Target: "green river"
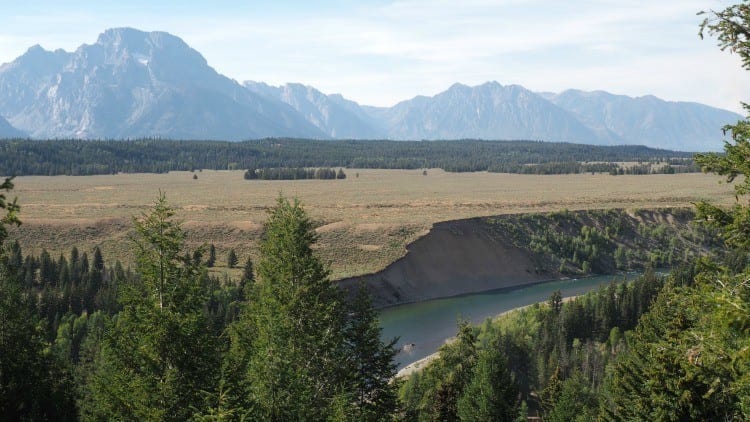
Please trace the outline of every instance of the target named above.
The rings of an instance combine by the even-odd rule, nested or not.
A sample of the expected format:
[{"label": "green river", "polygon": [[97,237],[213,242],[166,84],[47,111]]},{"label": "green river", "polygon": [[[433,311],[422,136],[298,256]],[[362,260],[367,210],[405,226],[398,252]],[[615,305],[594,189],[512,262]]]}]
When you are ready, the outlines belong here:
[{"label": "green river", "polygon": [[458,318],[470,321],[475,324],[481,323],[488,318],[513,309],[544,301],[556,290],[560,290],[564,298],[583,294],[608,284],[613,280],[620,281],[637,277],[640,273],[623,274],[551,281],[532,285],[427,301],[385,308],[380,311],[380,321],[383,329],[382,336],[384,340],[399,337],[397,347],[401,350],[396,357],[399,369],[435,352],[449,338],[455,336]]}]

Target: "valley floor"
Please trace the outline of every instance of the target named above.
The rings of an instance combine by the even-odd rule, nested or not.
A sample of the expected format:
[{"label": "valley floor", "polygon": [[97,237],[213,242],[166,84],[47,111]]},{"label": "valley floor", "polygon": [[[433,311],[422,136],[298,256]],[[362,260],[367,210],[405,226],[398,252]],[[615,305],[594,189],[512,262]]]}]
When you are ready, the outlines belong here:
[{"label": "valley floor", "polygon": [[487,173],[450,173],[431,168],[424,176],[421,170],[384,170],[346,169],[346,180],[245,181],[242,171],[171,172],[166,174],[127,174],[92,176],[27,176],[14,179],[24,225],[14,233],[26,251],[39,253],[43,246],[56,255],[75,246],[87,251],[98,244],[107,258],[130,262],[128,235],[132,228],[131,218],[147,210],[162,190],[175,207],[188,235],[188,246],[195,247],[207,242],[215,244],[218,252],[218,271],[226,270],[224,257],[231,248],[236,250],[242,263],[247,256],[257,257],[257,245],[267,211],[280,195],[299,198],[318,225],[318,251],[323,259],[331,263],[332,277],[337,279],[379,271],[406,254],[406,245],[426,234],[436,222],[491,215],[580,209],[686,207],[701,199],[721,204],[733,203],[734,197],[731,186],[718,184],[717,176],[698,174],[614,176],[602,174],[554,175],[547,176]]}]

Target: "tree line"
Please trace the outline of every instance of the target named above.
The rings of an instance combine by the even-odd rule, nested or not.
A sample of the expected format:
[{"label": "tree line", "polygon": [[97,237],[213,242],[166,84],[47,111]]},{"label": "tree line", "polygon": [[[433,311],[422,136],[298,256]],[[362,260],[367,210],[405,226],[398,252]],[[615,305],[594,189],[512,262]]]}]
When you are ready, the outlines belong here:
[{"label": "tree line", "polygon": [[313,179],[322,180],[345,179],[347,174],[341,168],[337,171],[332,168],[262,168],[258,169],[252,168],[245,171],[244,176],[244,180],[304,180]]},{"label": "tree line", "polygon": [[[234,143],[214,141],[177,141],[152,139],[114,141],[94,140],[0,140],[0,168],[6,176],[21,175],[84,175],[144,172],[161,173],[172,171],[284,168],[357,168],[400,169],[440,168],[452,172],[466,172],[481,171],[538,174],[555,174],[597,172],[609,172],[618,167],[617,162],[659,163],[672,161],[687,164],[693,159],[691,153],[655,149],[642,146],[598,146],[578,144],[529,141],[488,141],[468,140],[446,141],[329,141],[298,139],[266,139]],[[685,168],[675,164],[671,168]]]}]

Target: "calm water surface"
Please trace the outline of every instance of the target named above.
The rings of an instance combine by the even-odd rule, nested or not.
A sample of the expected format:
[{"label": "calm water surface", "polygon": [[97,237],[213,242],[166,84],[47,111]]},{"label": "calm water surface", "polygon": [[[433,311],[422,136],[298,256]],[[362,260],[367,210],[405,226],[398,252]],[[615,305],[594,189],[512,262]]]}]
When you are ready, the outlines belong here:
[{"label": "calm water surface", "polygon": [[[395,358],[401,368],[433,353],[449,338],[455,335],[457,319],[461,318],[476,324],[481,323],[487,318],[512,309],[547,300],[554,291],[560,290],[563,297],[580,295],[608,284],[613,280],[622,281],[635,278],[639,273],[624,274],[552,281],[529,286],[435,300],[392,307],[381,310],[380,317],[384,340],[400,337],[397,347],[402,350]],[[403,345],[413,344],[409,351],[403,350]]]}]

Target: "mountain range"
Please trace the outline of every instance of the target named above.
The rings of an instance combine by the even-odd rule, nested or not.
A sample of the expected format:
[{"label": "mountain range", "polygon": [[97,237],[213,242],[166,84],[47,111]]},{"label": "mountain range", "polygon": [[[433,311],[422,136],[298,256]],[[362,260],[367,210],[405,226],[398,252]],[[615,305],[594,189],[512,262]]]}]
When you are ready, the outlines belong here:
[{"label": "mountain range", "polygon": [[722,148],[721,127],[743,118],[736,113],[696,103],[666,101],[653,96],[631,97],[599,91],[591,92],[568,90],[561,93],[536,93],[518,85],[502,85],[494,81],[471,87],[457,83],[435,96],[418,96],[389,107],[364,106],[336,94],[327,95],[312,87],[293,83],[276,87],[260,82],[247,81],[242,84],[216,72],[199,53],[179,38],[164,32],[144,32],[129,28],[106,29],[92,45],[83,44],[73,52],[48,51],[37,45],[12,62],[0,65],[0,137],[63,138],[112,138],[161,137],[165,138],[238,140],[268,137],[291,137],[325,139],[524,139],[583,143],[600,145],[633,144],[687,151],[717,150]]}]

